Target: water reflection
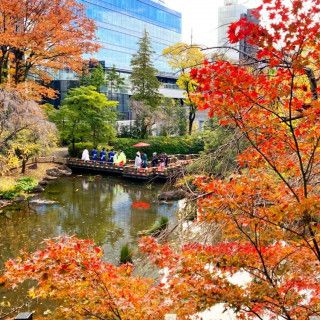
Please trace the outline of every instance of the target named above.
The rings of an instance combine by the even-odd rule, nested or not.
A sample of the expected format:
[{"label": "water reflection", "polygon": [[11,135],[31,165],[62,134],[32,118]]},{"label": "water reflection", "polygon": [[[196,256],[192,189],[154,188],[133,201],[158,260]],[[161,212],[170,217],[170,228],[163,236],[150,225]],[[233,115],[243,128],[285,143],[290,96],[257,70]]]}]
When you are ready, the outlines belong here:
[{"label": "water reflection", "polygon": [[[74,235],[83,238],[90,238],[103,247],[105,252],[105,259],[114,263],[118,263],[120,248],[125,243],[136,245],[137,233],[149,227],[162,215],[168,216],[171,220],[175,220],[175,212],[178,208],[178,203],[166,204],[159,204],[156,200],[161,185],[154,185],[150,186],[137,182],[133,182],[111,177],[78,176],[65,178],[52,182],[40,196],[40,200],[56,201],[56,203],[48,205],[44,204],[16,205],[5,210],[0,216],[0,270],[7,259],[19,256],[20,250],[33,251],[40,246],[43,239],[50,238],[65,234]],[[11,302],[12,307],[19,306],[26,302],[26,290],[32,284],[26,284],[12,292],[0,287],[0,298]],[[31,301],[30,310],[36,309],[38,314],[53,306],[52,302]],[[150,203],[150,208],[146,210],[131,208],[133,201],[142,201]]]},{"label": "water reflection", "polygon": [[[83,238],[91,238],[98,244],[104,247],[106,260],[116,263],[118,259],[120,248],[124,243],[135,243],[138,232],[147,228],[162,214],[174,219],[174,214],[177,209],[177,203],[167,204],[159,204],[156,200],[160,185],[154,185],[150,186],[139,182],[132,182],[112,177],[88,176],[62,178],[50,184],[39,198],[56,201],[58,204],[48,205],[43,204],[8,208],[5,213],[0,215],[0,268],[7,259],[17,256],[21,249],[31,251],[37,248],[43,239],[65,234],[74,235]],[[143,201],[151,204],[149,209],[137,209],[130,207],[134,201]]]}]

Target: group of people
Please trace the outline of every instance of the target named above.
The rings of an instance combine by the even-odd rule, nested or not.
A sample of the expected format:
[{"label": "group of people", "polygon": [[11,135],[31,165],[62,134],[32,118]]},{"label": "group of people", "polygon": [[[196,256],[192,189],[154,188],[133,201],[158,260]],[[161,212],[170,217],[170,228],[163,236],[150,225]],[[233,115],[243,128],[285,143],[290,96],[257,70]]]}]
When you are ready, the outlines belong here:
[{"label": "group of people", "polygon": [[[154,152],[152,156],[151,162],[151,166],[154,167],[158,167],[163,170],[164,168],[168,166],[168,163],[169,159],[165,152],[159,155],[155,152]],[[147,154],[143,152],[140,153],[139,150],[136,154],[135,162],[134,166],[136,167],[134,168],[147,168],[148,164],[148,161]]]},{"label": "group of people", "polygon": [[94,161],[101,161],[110,163],[121,166],[125,165],[127,161],[125,153],[122,151],[117,152],[113,150],[107,152],[105,148],[104,149],[103,147],[101,151],[99,151],[95,148],[94,147],[91,151],[91,157],[90,157],[88,149],[84,149],[81,159],[85,161],[93,160]]},{"label": "group of people", "polygon": [[[90,155],[88,149],[84,149],[81,160],[88,161],[90,160],[97,161],[107,162],[116,165],[120,166],[124,166],[127,161],[125,153],[123,151],[117,152],[113,150],[107,152],[104,147],[100,152],[96,148],[92,149]],[[152,154],[151,165],[153,167],[157,167],[162,170],[168,166],[169,159],[166,153],[163,153],[159,155],[155,152]],[[148,158],[146,153],[137,151],[134,166],[136,168],[148,168]]]}]

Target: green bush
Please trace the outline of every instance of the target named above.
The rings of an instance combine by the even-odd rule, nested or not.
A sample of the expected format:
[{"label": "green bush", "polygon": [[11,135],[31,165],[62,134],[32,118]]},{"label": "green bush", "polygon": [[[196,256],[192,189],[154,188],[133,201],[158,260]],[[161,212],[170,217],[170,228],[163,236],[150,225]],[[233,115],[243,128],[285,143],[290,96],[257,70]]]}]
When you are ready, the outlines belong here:
[{"label": "green bush", "polygon": [[[113,149],[117,151],[124,151],[128,159],[134,159],[137,151],[142,151],[147,153],[149,160],[151,157],[153,152],[161,153],[174,154],[197,154],[204,150],[204,142],[203,138],[199,135],[194,135],[190,136],[164,137],[161,136],[153,137],[144,140],[129,138],[118,138],[114,139],[111,143],[111,147],[102,144],[98,146],[98,150],[101,150],[103,146],[108,150]],[[69,155],[72,157],[76,157],[81,158],[82,152],[86,148],[90,151],[93,147],[92,143],[85,142],[75,143],[75,151],[72,150],[72,145],[69,145]],[[150,147],[142,148],[136,148],[132,145],[142,141],[150,144]]]},{"label": "green bush", "polygon": [[74,151],[71,143],[68,147],[69,156],[72,157],[76,157],[81,158],[83,150],[84,150],[86,147],[89,151],[93,149],[93,144],[90,142],[78,142],[80,143],[75,143],[75,146]]},{"label": "green bush", "polygon": [[9,188],[5,190],[0,190],[0,198],[8,200],[11,200],[18,196],[31,191],[37,185],[37,181],[34,179],[30,177],[24,177],[17,180],[16,181],[14,185]]},{"label": "green bush", "polygon": [[34,179],[30,177],[24,177],[19,179],[18,178],[17,183],[15,187],[15,190],[19,192],[23,191],[24,192],[29,192],[37,185],[37,181]]},{"label": "green bush", "polygon": [[12,190],[8,191],[1,191],[0,194],[0,198],[4,199],[5,200],[11,200],[18,196],[18,194],[15,190]]},{"label": "green bush", "polygon": [[[147,139],[142,140],[129,138],[118,138],[111,142],[114,149],[118,151],[123,150],[129,159],[134,159],[137,151],[141,151],[146,152],[149,158],[151,157],[153,152],[161,153],[174,154],[197,154],[204,149],[204,143],[203,139],[199,136],[193,135],[195,136],[169,137],[154,137]],[[151,144],[150,147],[142,148],[139,149],[132,146],[141,141]]]}]

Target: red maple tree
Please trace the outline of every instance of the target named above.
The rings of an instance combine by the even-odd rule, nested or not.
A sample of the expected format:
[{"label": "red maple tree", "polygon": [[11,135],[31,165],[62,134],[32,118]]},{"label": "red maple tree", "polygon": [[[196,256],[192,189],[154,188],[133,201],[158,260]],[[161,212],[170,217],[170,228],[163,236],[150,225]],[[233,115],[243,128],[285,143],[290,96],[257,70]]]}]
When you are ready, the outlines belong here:
[{"label": "red maple tree", "polygon": [[[251,145],[237,158],[242,170],[223,180],[198,179],[197,184],[208,195],[199,201],[199,220],[222,225],[222,241],[213,246],[190,244],[186,246],[172,264],[168,264],[169,272],[168,282],[178,301],[183,300],[193,312],[218,302],[223,302],[235,311],[240,318],[279,319],[307,319],[311,316],[320,316],[320,283],[318,278],[320,257],[319,147],[320,135],[319,69],[320,55],[320,1],[314,0],[307,2],[298,1],[264,0],[263,5],[256,10],[255,15],[263,14],[268,16],[268,25],[258,24],[242,19],[231,26],[229,36],[231,43],[244,39],[257,47],[257,55],[241,65],[224,61],[208,62],[200,69],[195,69],[190,73],[199,84],[198,96],[193,97],[203,110],[208,110],[210,115],[218,118],[221,125],[236,127]],[[246,284],[234,283],[229,279],[236,273],[250,275],[250,281]],[[146,251],[154,252],[148,245]]]},{"label": "red maple tree", "polygon": [[[318,87],[320,58],[320,0],[300,1],[264,0],[262,5],[255,13],[268,15],[269,25],[254,25],[250,22],[242,19],[231,26],[229,33],[231,42],[236,42],[244,38],[258,49],[257,56],[251,58],[247,65],[239,65],[224,61],[208,63],[190,73],[200,86],[194,98],[203,110],[208,110],[210,115],[218,118],[221,125],[237,127],[251,145],[237,158],[242,169],[225,180],[199,178],[196,182],[206,195],[199,202],[198,221],[214,223],[222,227],[221,241],[215,244],[189,243],[178,251],[151,238],[144,238],[140,245],[143,252],[147,253],[155,264],[166,271],[165,283],[153,283],[148,289],[157,297],[150,306],[149,312],[158,312],[159,308],[165,305],[167,310],[178,315],[182,319],[189,319],[191,315],[221,302],[235,311],[239,319],[277,319],[298,320],[320,315],[320,226],[319,177],[320,108]],[[39,261],[27,260],[7,263],[6,281],[12,281],[19,274],[19,280],[34,276],[24,267],[38,268]],[[47,270],[39,270],[38,279],[42,293],[53,293],[46,276]],[[232,280],[235,274],[249,276],[247,282],[241,283]],[[136,304],[137,316],[129,319],[145,319],[141,305]],[[120,292],[130,292],[134,289],[122,282]],[[67,270],[59,275],[72,282],[72,274]],[[53,262],[53,270],[63,262]],[[160,314],[156,313],[155,319],[161,319]]]}]

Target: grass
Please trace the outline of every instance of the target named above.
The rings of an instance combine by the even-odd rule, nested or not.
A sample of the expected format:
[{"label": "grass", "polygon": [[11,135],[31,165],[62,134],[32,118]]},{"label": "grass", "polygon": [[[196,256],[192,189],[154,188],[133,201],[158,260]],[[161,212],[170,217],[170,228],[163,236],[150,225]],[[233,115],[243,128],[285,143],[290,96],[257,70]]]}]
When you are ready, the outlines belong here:
[{"label": "grass", "polygon": [[17,172],[12,172],[11,176],[6,176],[0,177],[0,197],[7,200],[11,200],[18,196],[24,195],[26,193],[30,192],[38,183],[40,181],[46,176],[46,172],[48,169],[56,167],[57,165],[48,163],[50,164],[40,163],[42,164],[38,164],[38,169],[30,169],[27,167],[26,173],[23,175]]},{"label": "grass", "polygon": [[132,256],[132,250],[130,249],[128,244],[126,244],[122,246],[120,253],[120,264],[133,263]]},{"label": "grass", "polygon": [[157,236],[168,227],[169,221],[168,217],[162,216],[151,226],[151,228],[150,229],[139,232],[139,235],[142,236],[146,236],[150,235],[153,236]]},{"label": "grass", "polygon": [[23,178],[15,179],[7,179],[1,182],[0,180],[0,197],[7,200],[11,200],[18,196],[22,195],[29,192],[36,186],[38,182],[34,178],[28,177],[21,177]]}]

